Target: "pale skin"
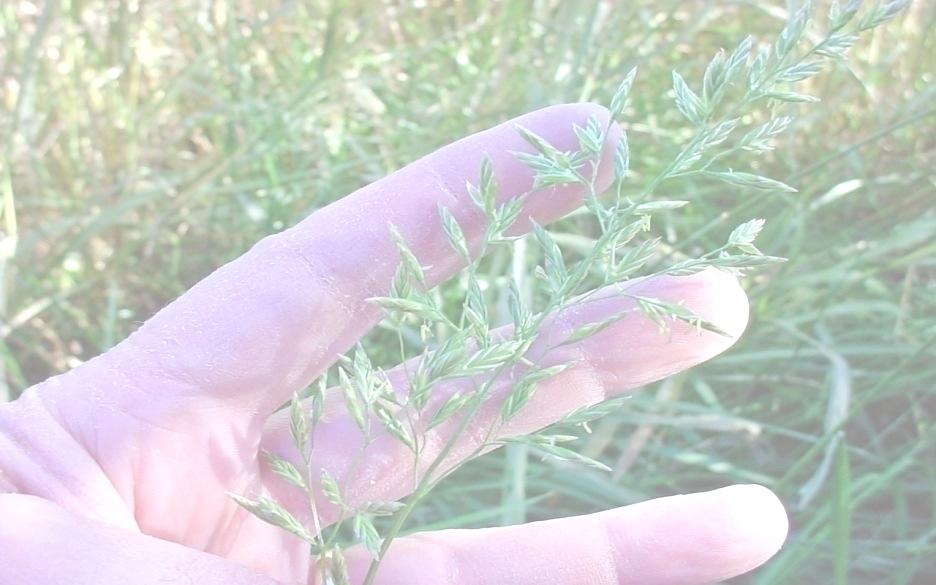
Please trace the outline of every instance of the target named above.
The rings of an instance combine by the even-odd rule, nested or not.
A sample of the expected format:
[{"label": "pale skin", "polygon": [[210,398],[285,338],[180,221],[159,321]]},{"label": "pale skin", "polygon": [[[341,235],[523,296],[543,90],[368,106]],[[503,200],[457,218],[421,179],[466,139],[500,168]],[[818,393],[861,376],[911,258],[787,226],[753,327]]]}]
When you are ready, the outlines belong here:
[{"label": "pale skin", "polygon": [[[528,191],[533,177],[512,153],[529,149],[509,122],[457,142],[317,212],[291,229],[262,241],[242,257],[219,269],[157,314],[119,346],[73,370],[29,389],[18,400],[0,406],[0,585],[196,583],[206,585],[261,585],[318,583],[318,573],[301,541],[248,515],[226,495],[273,493],[301,517],[308,517],[303,497],[271,472],[259,455],[262,449],[296,460],[280,406],[330,365],[381,319],[381,311],[366,300],[386,293],[399,259],[386,224],[395,223],[425,267],[431,283],[440,283],[462,267],[443,236],[436,206],[441,202],[451,209],[472,242],[480,240],[483,219],[465,192],[466,181],[475,181],[484,155],[492,159],[502,201]],[[523,585],[702,584],[726,579],[757,567],[778,551],[787,533],[787,518],[776,496],[759,486],[734,486],[711,492],[669,497],[586,516],[501,528],[424,533],[400,538],[391,547],[376,582],[382,585]],[[692,276],[656,278],[638,283],[640,294],[684,303],[731,334],[730,338],[675,324],[667,335],[636,312],[587,340],[556,350],[546,340],[531,350],[533,360],[545,364],[575,359],[574,367],[542,384],[533,400],[503,434],[537,430],[577,408],[660,379],[708,359],[727,349],[746,327],[749,304],[734,277],[712,270]],[[360,436],[337,401],[332,401],[316,440],[315,466],[326,468],[343,481],[353,502],[404,498],[412,487],[412,455],[389,437],[379,437],[355,466]],[[590,104],[569,104],[535,112],[514,120],[567,151],[576,147],[572,124],[584,125],[591,114],[606,122],[607,110]],[[584,191],[567,186],[529,195],[517,232],[528,229],[527,217],[546,224],[581,205]],[[541,339],[557,339],[577,325],[597,321],[630,307],[611,289],[596,303],[549,318]],[[352,582],[361,583],[370,560],[363,550],[347,551]],[[450,466],[475,449],[480,432],[468,432],[447,460]],[[611,181],[609,145],[598,175],[599,186]],[[490,427],[497,408],[481,411],[476,429]],[[442,445],[453,428],[435,430],[433,444]],[[325,523],[336,518],[321,498]],[[456,387],[438,389],[441,398]],[[620,130],[612,126],[609,144]]]}]

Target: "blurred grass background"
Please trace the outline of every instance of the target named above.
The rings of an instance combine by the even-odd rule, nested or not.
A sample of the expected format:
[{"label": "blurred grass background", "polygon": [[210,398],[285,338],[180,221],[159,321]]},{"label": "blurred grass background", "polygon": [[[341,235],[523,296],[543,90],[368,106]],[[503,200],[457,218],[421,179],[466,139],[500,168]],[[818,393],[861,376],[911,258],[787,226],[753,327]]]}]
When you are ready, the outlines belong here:
[{"label": "blurred grass background", "polygon": [[[184,289],[267,234],[291,225],[314,209],[458,137],[538,107],[568,100],[606,100],[633,64],[642,70],[627,115],[636,179],[653,175],[672,158],[686,131],[668,93],[672,68],[697,81],[712,54],[750,34],[769,43],[783,25],[789,6],[780,1],[394,1],[7,1],[0,4],[0,132],[4,136],[0,191],[3,203],[0,399],[16,397],[24,388],[106,350]],[[936,583],[936,172],[935,3],[919,0],[897,20],[860,41],[847,63],[807,83],[824,102],[797,109],[797,120],[772,155],[748,160],[747,167],[798,187],[798,194],[763,194],[697,180],[667,184],[659,195],[692,200],[692,206],[663,218],[656,226],[672,253],[697,253],[718,246],[735,224],[757,216],[769,219],[760,244],[765,253],[789,257],[789,264],[746,280],[753,304],[750,332],[733,350],[713,363],[638,392],[626,409],[599,422],[580,448],[616,468],[614,476],[542,463],[516,451],[485,457],[441,488],[417,516],[414,527],[478,526],[589,512],[653,497],[743,482],[763,483],[780,493],[791,513],[792,537],[777,559],[738,583]],[[557,228],[572,235],[574,221]]]}]

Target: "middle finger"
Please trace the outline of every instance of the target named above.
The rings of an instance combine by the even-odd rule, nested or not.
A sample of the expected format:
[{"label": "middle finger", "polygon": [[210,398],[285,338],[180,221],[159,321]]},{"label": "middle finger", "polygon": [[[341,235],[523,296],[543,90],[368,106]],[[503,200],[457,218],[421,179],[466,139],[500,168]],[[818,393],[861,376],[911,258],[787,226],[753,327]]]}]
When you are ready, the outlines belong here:
[{"label": "middle finger", "polygon": [[[450,441],[455,442],[436,471],[443,472],[499,439],[530,433],[558,421],[572,411],[667,376],[711,358],[731,346],[746,326],[748,315],[747,297],[733,276],[711,269],[688,277],[662,277],[605,287],[586,304],[570,307],[548,318],[526,357],[540,367],[573,362],[570,368],[539,383],[532,399],[508,424],[501,424],[501,406],[521,371],[505,371],[492,382],[490,394],[463,434],[456,436],[461,413],[446,423],[428,431],[426,420],[412,420],[413,432],[423,445],[417,461],[410,449],[374,421],[375,436],[367,442],[335,389],[315,434],[312,462],[313,480],[324,470],[338,480],[343,502],[352,509],[377,501],[392,501],[406,496]],[[725,337],[677,321],[665,332],[638,310],[633,300],[620,292],[624,285],[627,293],[684,304],[728,333]],[[289,433],[289,411],[280,411],[269,420],[261,443],[264,450],[303,466]],[[306,496],[264,466],[264,485],[299,517],[308,517]],[[425,411],[429,420],[437,407],[456,392],[464,393],[484,381],[474,378],[440,383]],[[609,327],[577,343],[556,347],[576,328],[624,313],[625,317]],[[398,394],[406,394],[408,365],[392,369],[387,375]],[[335,520],[338,510],[319,494],[319,509],[326,523]],[[501,330],[493,335],[507,335]]]}]

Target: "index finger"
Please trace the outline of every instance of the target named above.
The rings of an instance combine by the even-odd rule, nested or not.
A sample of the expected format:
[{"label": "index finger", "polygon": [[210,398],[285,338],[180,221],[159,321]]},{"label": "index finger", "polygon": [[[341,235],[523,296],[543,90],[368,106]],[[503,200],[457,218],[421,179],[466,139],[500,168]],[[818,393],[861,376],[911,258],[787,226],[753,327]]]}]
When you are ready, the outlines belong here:
[{"label": "index finger", "polygon": [[[490,157],[502,200],[518,196],[532,188],[533,175],[512,153],[531,150],[514,128],[521,124],[564,150],[577,149],[573,124],[584,125],[591,115],[607,125],[608,111],[593,104],[569,104],[543,109],[458,141],[320,210],[289,230],[264,239],[240,258],[219,269],[161,311],[114,350],[61,378],[53,398],[59,410],[70,414],[104,406],[152,423],[184,410],[190,422],[193,409],[206,411],[205,424],[228,424],[252,434],[264,419],[295,392],[303,388],[381,319],[381,311],[366,300],[387,291],[400,259],[387,226],[394,223],[427,270],[427,282],[433,286],[461,268],[461,262],[447,245],[437,210],[439,203],[448,207],[461,225],[469,242],[478,242],[484,230],[483,216],[467,195],[466,182],[476,182],[483,158]],[[581,186],[566,186],[540,191],[527,198],[521,217],[547,223],[579,206],[585,194]],[[600,165],[598,187],[610,183],[609,164]],[[607,143],[611,144],[619,131],[615,126]],[[605,147],[604,159],[610,159],[612,148]],[[528,225],[523,218],[519,230]]]}]

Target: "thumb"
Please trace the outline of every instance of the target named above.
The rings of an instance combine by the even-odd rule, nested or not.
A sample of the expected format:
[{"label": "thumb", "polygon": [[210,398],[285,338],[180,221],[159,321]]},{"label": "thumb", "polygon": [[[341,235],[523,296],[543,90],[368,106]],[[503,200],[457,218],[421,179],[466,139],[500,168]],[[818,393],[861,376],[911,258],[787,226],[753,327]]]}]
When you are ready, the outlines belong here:
[{"label": "thumb", "polygon": [[32,496],[3,493],[0,497],[0,585],[50,585],[64,583],[76,585],[122,585],[128,583],[151,585],[171,583],[195,583],[206,585],[282,585],[277,582],[222,558],[142,534],[75,515],[46,500]]}]

